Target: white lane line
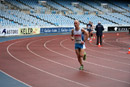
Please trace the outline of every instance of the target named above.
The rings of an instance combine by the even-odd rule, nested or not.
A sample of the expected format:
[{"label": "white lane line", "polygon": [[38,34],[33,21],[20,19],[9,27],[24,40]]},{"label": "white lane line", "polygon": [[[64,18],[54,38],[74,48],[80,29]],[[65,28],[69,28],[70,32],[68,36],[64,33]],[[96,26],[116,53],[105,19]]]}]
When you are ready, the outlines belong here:
[{"label": "white lane line", "polygon": [[[129,59],[130,61],[130,58],[122,56],[115,55],[106,53],[105,52],[101,52],[94,50],[88,48],[88,50],[93,51],[97,53],[104,54],[110,56],[118,57],[119,59],[119,57],[125,59]],[[130,65],[130,64],[126,63],[126,64]],[[103,48],[103,47],[102,46],[102,48]]]},{"label": "white lane line", "polygon": [[[104,43],[110,46],[115,47],[113,48],[110,49],[127,49],[123,47],[116,47],[114,46],[116,45],[112,45],[106,42],[105,40],[110,39],[108,38],[107,38],[103,40]],[[116,41],[113,41],[118,43],[118,39],[119,39],[121,38],[116,38]],[[120,51],[117,52],[124,54],[124,52]],[[105,48],[105,47],[102,49],[108,49],[110,48]],[[130,58],[126,57],[128,59],[130,59]],[[127,36],[127,38],[128,38],[128,37]]]},{"label": "white lane line", "polygon": [[[1,70],[0,71],[1,72],[15,80],[29,87],[33,87],[32,86],[16,78],[12,76]],[[8,82],[7,81],[7,83],[8,83]]]},{"label": "white lane line", "polygon": [[[110,69],[122,72],[129,73],[130,73],[129,71],[127,71],[123,70],[110,67],[101,65],[99,64],[94,63],[86,61],[84,61],[84,62],[95,65],[96,66],[97,66]],[[67,40],[66,38],[64,41],[63,39],[60,43],[60,46],[63,47],[63,48],[73,52],[76,52],[74,50],[67,48],[61,44],[63,43],[63,42]],[[93,56],[92,57],[98,58],[99,57]],[[91,55],[88,54],[88,56],[91,56]],[[75,59],[74,57],[73,59]],[[54,52],[55,52],[55,51],[54,50]]]},{"label": "white lane line", "polygon": [[[88,54],[89,56],[97,58],[104,60],[113,62],[122,64],[127,65],[129,66],[130,64],[126,63],[113,60],[109,59],[107,59],[95,56]],[[63,46],[62,43],[68,39],[66,39],[62,41],[60,45],[64,48],[70,51],[74,52],[74,50],[68,48]]]},{"label": "white lane line", "polygon": [[[83,71],[86,73],[87,73],[97,76],[108,79],[116,81],[125,83],[130,84],[129,82],[124,81],[116,79],[109,77],[101,75],[87,71]],[[47,40],[44,44],[44,47],[50,51],[58,54],[71,59],[76,60],[76,59],[66,55],[64,55],[60,53],[54,51],[48,48],[47,47],[46,45],[47,43],[53,41],[51,40],[55,40],[57,39],[53,39],[48,41]],[[35,54],[39,56],[41,55]],[[73,69],[75,69],[74,67]],[[77,69],[76,68],[76,70],[77,70]]]},{"label": "white lane line", "polygon": [[[101,47],[99,48],[106,49],[111,49],[106,47]],[[89,42],[90,44],[96,47],[98,46]],[[115,48],[111,48],[114,49],[119,49],[119,47],[113,47]],[[107,44],[109,43],[105,43],[104,40],[106,39],[103,39],[103,43]],[[114,46],[112,45],[111,45],[112,47]],[[109,46],[110,46],[110,45],[109,44]]]},{"label": "white lane line", "polygon": [[[9,50],[10,47],[15,44],[20,42],[22,41],[17,41],[19,42],[15,42],[9,45],[8,44],[7,51],[7,52],[11,57],[20,62],[23,63],[23,64],[28,66],[39,71],[47,74],[60,79],[73,83],[84,87],[91,87],[84,84],[71,80],[60,76],[54,74],[46,71],[38,68],[27,63],[23,61],[22,61],[16,57],[11,54]],[[45,59],[47,58],[41,57]],[[33,53],[31,50],[29,51],[32,52]],[[29,48],[27,49],[29,50]],[[28,45],[29,45],[29,44],[28,43]],[[36,55],[37,55],[37,54],[36,53]]]},{"label": "white lane line", "polygon": [[[103,49],[110,50],[111,49],[111,50],[123,49],[118,47],[115,47],[113,48],[113,45],[110,44],[110,45],[108,43],[104,42],[105,39],[104,38],[103,43],[108,44],[110,46],[111,45],[112,47],[99,47]],[[90,43],[92,45],[97,47],[97,45],[94,45],[94,44]],[[123,53],[124,54],[124,52],[118,51],[119,53]],[[89,47],[88,50],[89,50]],[[123,48],[124,49],[124,48]]]},{"label": "white lane line", "polygon": [[[120,38],[115,38],[117,39],[113,42],[121,43],[120,42],[128,44],[130,44],[130,43],[123,41],[119,41],[119,39],[126,38],[130,38],[128,37],[122,37]],[[109,45],[110,46],[115,47],[115,46],[116,45],[112,45],[106,42],[107,39],[110,39],[108,38],[104,39],[103,41],[104,43]],[[116,47],[117,48],[123,48],[126,49],[124,47]]]},{"label": "white lane line", "polygon": [[[114,48],[111,49],[120,49],[124,47],[116,47],[118,46],[115,47],[115,45],[110,44],[105,41],[110,38],[105,38],[107,39],[103,39],[103,43],[104,43],[112,47],[114,47]],[[115,42],[117,41],[112,41]],[[116,40],[117,40],[117,39],[116,38]],[[110,42],[111,42],[111,41],[110,40]]]},{"label": "white lane line", "polygon": [[[130,58],[122,56],[115,55],[111,54],[106,54],[108,53],[96,51],[88,48],[88,50],[92,51],[103,54],[111,56],[120,57],[121,58],[130,59]],[[105,49],[109,49],[111,48],[103,47],[99,47]],[[97,46],[93,44],[89,42],[90,44],[95,46]],[[123,63],[129,65],[130,65],[130,64],[126,63]],[[105,40],[104,38],[103,42],[106,43],[104,42]],[[123,53],[123,54],[125,53],[121,52],[119,53]],[[111,49],[113,49],[112,47]],[[118,50],[118,52],[119,52],[119,51]]]},{"label": "white lane line", "polygon": [[116,47],[113,45],[106,42],[104,41],[110,38],[105,38],[107,39],[103,39],[103,43],[104,43],[110,46],[114,47],[118,49],[120,49],[120,47]]},{"label": "white lane line", "polygon": [[119,42],[120,44],[120,42],[128,44],[130,44],[130,42],[123,41],[119,41],[119,39],[130,38],[130,37],[121,37],[123,38],[118,38],[117,37],[116,42]]}]

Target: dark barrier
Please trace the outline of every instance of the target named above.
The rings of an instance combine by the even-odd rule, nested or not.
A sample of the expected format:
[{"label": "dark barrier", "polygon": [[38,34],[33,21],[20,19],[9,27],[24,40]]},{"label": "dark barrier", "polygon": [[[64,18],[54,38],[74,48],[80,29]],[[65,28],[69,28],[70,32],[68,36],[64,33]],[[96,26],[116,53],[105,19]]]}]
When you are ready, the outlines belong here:
[{"label": "dark barrier", "polygon": [[57,28],[54,27],[52,28],[40,28],[40,33],[63,33],[72,32],[70,31],[74,28],[72,27],[55,27]]},{"label": "dark barrier", "polygon": [[109,26],[108,29],[108,31],[117,31],[128,32],[128,30],[130,34],[130,26]]}]

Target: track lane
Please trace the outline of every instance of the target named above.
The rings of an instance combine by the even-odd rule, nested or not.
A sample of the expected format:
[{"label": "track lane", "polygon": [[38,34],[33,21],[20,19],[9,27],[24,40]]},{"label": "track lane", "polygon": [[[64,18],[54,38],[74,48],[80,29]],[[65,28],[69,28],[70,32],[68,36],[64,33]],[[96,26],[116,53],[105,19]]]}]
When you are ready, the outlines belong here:
[{"label": "track lane", "polygon": [[[126,76],[123,77],[126,79],[127,78],[128,81],[128,78],[127,78],[128,77],[128,75],[130,72],[122,73],[119,72],[119,70],[117,72],[114,71],[112,72],[113,69],[111,70],[111,72],[110,72],[110,70],[108,70],[108,68],[105,69],[105,70],[103,70],[105,67],[102,66],[101,65],[97,67],[97,66],[96,67],[97,69],[93,69],[93,68],[96,68],[93,65],[96,65],[96,64],[92,64],[91,62],[89,65],[85,65],[85,66],[88,66],[88,71],[90,69],[90,71],[96,72],[97,73],[98,72],[99,75],[101,72],[102,74],[106,74],[109,77],[112,75],[104,72],[103,71],[106,71],[110,73],[115,73],[115,75],[112,76],[115,76],[119,78],[119,76],[116,76],[117,75],[117,73],[123,74],[123,75],[125,74]],[[51,47],[51,45],[48,46],[48,47],[46,47],[48,50],[50,50],[50,51],[55,53],[64,56],[64,57],[67,57],[72,59],[74,59],[74,57],[69,57],[68,54],[71,56],[76,54],[71,53],[68,53],[66,54],[64,53],[64,50],[61,50],[61,48],[59,48],[61,46],[55,45],[57,49],[58,50],[49,47]],[[58,42],[58,43],[55,43],[56,44],[60,43],[58,41],[55,41],[55,40],[49,41],[50,43],[54,44],[54,43],[51,42]],[[120,79],[124,79],[121,76]],[[49,44],[49,43],[46,43],[46,44]],[[59,52],[58,49],[60,49]],[[95,70],[95,71],[92,70]],[[123,69],[122,72],[123,72]],[[91,67],[89,68],[89,67]],[[53,49],[53,50],[52,50]],[[58,52],[57,51],[58,51]],[[65,52],[66,52],[66,51]],[[63,53],[62,53],[63,52]],[[87,63],[87,62],[86,63]],[[93,67],[93,68],[92,67]],[[99,67],[100,67],[100,68]],[[101,67],[102,67],[102,68]],[[92,69],[91,68],[92,68]],[[109,68],[110,69],[110,68]],[[99,71],[98,70],[99,70]],[[100,71],[101,70],[101,71]],[[103,70],[103,71],[102,70]],[[102,72],[101,71],[102,71]],[[124,71],[125,72],[125,71]],[[126,74],[127,74],[127,75]]]},{"label": "track lane", "polygon": [[[62,75],[67,73],[70,77],[67,77],[67,78],[73,79],[70,81],[61,81],[61,84],[54,84],[60,80],[58,78],[57,80],[51,83],[58,87],[64,86],[62,84],[66,84],[65,87],[72,86],[76,87],[83,86],[87,86],[89,84],[90,86],[99,87],[107,87],[107,84],[112,84],[108,86],[111,87],[116,87],[114,86],[123,87],[129,87],[129,85],[128,84],[118,83],[113,85],[113,83],[117,83],[115,81],[113,82],[106,80],[101,79],[94,76],[93,75],[82,72],[79,72],[77,69],[78,73],[75,73],[76,70],[73,70],[72,74],[68,74],[69,71],[70,73],[70,67],[74,67],[75,69],[79,66],[77,61],[73,62],[69,61],[68,63],[68,60],[64,58],[62,58],[64,56],[59,56],[54,53],[54,54],[49,52],[47,53],[44,50],[46,49],[42,46],[44,45],[44,41],[43,36],[42,38],[29,39],[27,42],[25,40],[24,42],[20,44],[15,44],[17,45],[13,46],[15,48],[10,47],[12,48],[10,49],[15,49],[16,52],[14,52],[14,50],[10,51],[15,55],[14,58],[15,59],[17,59],[18,56],[18,58],[17,63],[18,61],[21,62],[16,67],[20,67],[18,66],[21,65],[21,70],[19,72],[17,71],[14,73],[11,73],[15,76],[17,76],[20,72],[23,69],[23,70],[27,70],[23,68],[22,67],[24,63],[26,67],[29,66],[30,68],[30,69],[26,71],[28,71],[36,73],[36,77],[37,76],[39,77],[41,76],[40,80],[34,81],[33,80],[34,80],[33,78],[39,79],[35,77],[32,77],[32,80],[30,79],[31,77],[28,76],[27,78],[31,80],[32,82],[27,82],[28,83],[34,86],[39,87],[43,86],[49,87],[53,85],[49,84],[46,84],[47,81],[52,81],[51,79],[55,80],[55,75],[58,76],[62,76]],[[34,51],[36,54],[41,55],[42,55],[41,57],[45,57],[47,60],[48,58],[52,60],[53,60],[58,63],[61,63],[64,65],[61,66],[58,66],[56,69],[54,67],[56,67],[57,64],[54,63],[54,64],[51,63],[51,64],[53,65],[49,67],[49,69],[54,69],[57,71],[61,71],[57,74],[55,71],[47,70],[43,64],[48,65],[46,64],[50,64],[50,63],[50,62],[44,61],[39,57],[35,55],[32,55],[32,53],[27,51],[27,48],[24,47],[28,45],[27,44],[33,41],[37,40],[38,39],[43,39],[40,41],[35,43],[35,46],[33,43],[29,45],[30,50]],[[70,56],[70,51],[64,51],[66,52],[65,55]],[[22,54],[20,55],[15,54],[18,52],[19,53],[20,53],[19,49],[21,49]],[[45,83],[45,84],[41,84],[43,83],[41,82],[37,82],[41,80],[45,80]],[[54,47],[56,44],[51,43],[50,45],[53,45],[50,47]],[[96,80],[100,80],[102,81],[105,83],[101,83],[99,84],[100,81],[99,82]],[[8,72],[11,69],[13,68],[14,67],[7,69],[8,70],[4,69]],[[47,80],[43,79],[44,77],[43,73],[45,73],[46,79]],[[64,70],[65,71],[61,70],[57,69],[57,68],[61,68],[62,67]],[[9,64],[8,63],[7,60],[4,60],[4,63]],[[90,67],[91,68],[92,65],[87,64],[89,68]],[[23,75],[28,75],[25,71],[25,74],[23,71]],[[53,48],[54,51],[55,49],[57,53],[57,49],[58,48]],[[94,67],[91,69],[87,70],[89,71],[93,70]],[[79,84],[74,84],[75,82],[79,82]],[[123,74],[122,77],[124,79],[127,79],[123,77],[125,76]],[[95,81],[95,84],[91,84],[93,80],[94,83]],[[51,38],[49,38],[45,41],[48,41]],[[57,37],[52,38],[52,36],[51,39],[55,39]],[[65,65],[69,66],[67,67],[63,66],[65,67],[62,66]],[[62,52],[62,50],[58,50],[60,52]],[[31,74],[31,76],[35,75],[35,74]],[[18,72],[19,73],[17,75],[16,72]],[[47,44],[49,47],[50,48],[49,44]],[[45,54],[44,55],[42,54],[45,52]],[[15,70],[16,70],[16,68],[12,69]],[[19,78],[22,79],[23,79],[23,77]],[[37,84],[34,83],[39,83],[39,85]],[[64,39],[66,36],[62,38]],[[9,56],[7,53],[7,57]],[[4,64],[1,65],[3,65],[2,68],[3,66],[4,68]],[[116,76],[118,77],[118,73]],[[94,71],[97,72],[98,70]],[[74,48],[70,49],[73,50],[73,49]],[[74,53],[73,53],[74,55],[76,54]],[[5,56],[3,55],[2,55],[3,57]],[[23,60],[23,62],[21,61],[21,60]],[[8,66],[5,67],[8,68]],[[101,70],[101,68],[98,69]],[[66,76],[64,76],[65,78],[66,78]],[[73,78],[74,78],[75,78],[74,81]],[[86,83],[87,81],[89,83]],[[61,40],[58,41],[60,42]],[[67,46],[69,45],[68,43]],[[46,58],[45,55],[47,56]],[[10,64],[11,65],[14,63]],[[50,79],[47,78],[49,77]],[[26,51],[24,52],[22,51]],[[23,56],[21,57],[19,56]],[[3,61],[1,62],[3,63]],[[12,62],[14,62],[13,60]],[[70,79],[66,79],[68,80]],[[85,80],[86,82],[84,82]],[[89,82],[90,80],[90,84]],[[40,49],[41,48],[43,49]],[[64,62],[63,60],[64,59]],[[72,63],[69,63],[70,62]],[[49,73],[51,74],[48,74]],[[78,75],[80,76],[77,76]],[[25,80],[24,81],[26,82]],[[109,83],[106,83],[107,82]],[[58,44],[59,45],[59,43]]]},{"label": "track lane", "polygon": [[[39,55],[43,57],[44,56],[45,57],[45,55],[42,54],[42,53],[36,53],[35,51],[34,53],[38,54]],[[56,60],[54,59],[56,57],[54,56],[54,58],[51,58],[52,59]],[[60,57],[64,63],[65,60],[63,61],[63,59]],[[104,82],[105,79],[100,82]],[[35,47],[35,46],[31,46],[31,47]],[[34,45],[36,44],[35,42]],[[52,54],[50,56],[52,56]],[[56,58],[57,59],[58,56]],[[41,48],[41,47],[38,47]],[[59,61],[60,59],[58,60]],[[37,43],[38,44],[38,43]],[[32,45],[32,44],[31,44]],[[54,47],[54,46],[53,46]],[[32,49],[33,50],[33,49]],[[49,53],[50,54],[50,53]],[[54,55],[55,55],[55,54]],[[48,56],[48,55],[47,56]],[[50,57],[49,57],[50,58]],[[72,62],[71,63],[72,63]],[[108,82],[108,81],[107,81]],[[113,82],[113,81],[112,81]],[[95,84],[94,85],[95,85]]]},{"label": "track lane", "polygon": [[[56,72],[57,70],[55,71],[54,69],[53,71],[54,67],[56,67],[55,65],[57,65],[57,64],[52,64],[54,63],[50,64],[53,66],[49,66],[47,65],[51,63],[47,61],[46,61],[42,59],[42,60],[31,54],[26,48],[26,46],[23,46],[22,45],[24,44],[22,43],[15,44],[18,42],[14,43],[8,46],[7,51],[8,49],[8,52],[13,58],[22,63],[25,65],[26,65],[36,70],[37,70],[37,72],[35,76],[31,76],[36,79],[32,79],[33,81],[32,85],[36,84],[35,85],[35,87],[48,86],[46,87],[50,86],[54,86],[58,87],[59,85],[59,87],[63,84],[67,84],[62,86],[63,87],[68,87],[68,85],[77,87],[81,86],[82,87],[90,87],[88,86],[83,84],[72,80],[68,79],[64,77],[62,77],[53,73],[52,72]],[[23,47],[22,49],[24,50],[23,53],[24,54],[20,54],[18,55],[19,51],[18,50],[16,54],[15,50],[19,49],[19,45],[21,49],[21,47],[21,46]],[[41,75],[40,79],[37,78],[40,78],[36,76],[39,75],[39,76]],[[37,74],[37,73],[41,73],[42,74]],[[57,67],[58,70],[59,68],[58,67],[58,66]],[[64,72],[62,71],[66,69],[64,69],[61,71]],[[64,74],[62,73],[60,73],[60,74]],[[60,65],[59,67],[61,67]],[[51,85],[50,83],[51,81]],[[14,51],[11,51],[12,50]],[[18,56],[18,59],[17,57]],[[46,67],[47,66],[49,67]],[[51,69],[51,72],[50,71]],[[59,83],[61,84],[58,84]]]},{"label": "track lane", "polygon": [[[88,56],[88,61],[92,61],[93,63],[100,64],[100,65],[104,65],[104,66],[112,67],[117,69],[120,69],[125,71],[128,71],[129,72],[130,68],[129,68],[129,64],[124,62],[114,61],[114,60],[109,59],[110,57],[109,56],[106,56],[106,57],[98,57],[98,56],[95,56],[96,54],[95,52],[92,52],[93,53],[92,55],[91,54],[90,55],[88,51],[86,51]],[[71,42],[69,43],[69,41],[65,41],[63,44],[63,45],[61,44],[62,47],[67,50],[71,53],[71,52],[74,52],[75,53],[74,51],[74,47],[73,44],[71,44]],[[71,45],[68,45],[66,46],[67,43]],[[113,64],[116,64],[113,66]],[[99,61],[96,60],[98,59]],[[70,56],[72,55],[70,54]],[[99,49],[99,48],[96,48]],[[91,48],[92,49],[92,48]],[[95,54],[94,53],[95,53]],[[112,57],[113,58],[113,57]],[[119,67],[120,66],[120,67]]]}]

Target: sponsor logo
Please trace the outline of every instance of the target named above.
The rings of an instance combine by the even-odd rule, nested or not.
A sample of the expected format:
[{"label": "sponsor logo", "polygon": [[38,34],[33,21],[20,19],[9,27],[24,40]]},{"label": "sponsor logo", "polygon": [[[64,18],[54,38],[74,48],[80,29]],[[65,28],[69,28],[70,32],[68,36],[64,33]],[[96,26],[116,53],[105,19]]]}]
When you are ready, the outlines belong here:
[{"label": "sponsor logo", "polygon": [[108,31],[128,31],[130,28],[130,26],[121,26],[117,27],[113,26],[112,27],[108,27]]},{"label": "sponsor logo", "polygon": [[115,27],[114,30],[117,31],[117,27]]},{"label": "sponsor logo", "polygon": [[40,28],[20,28],[19,30],[19,34],[22,35],[27,35],[30,34],[28,35],[33,34],[40,34]]},{"label": "sponsor logo", "polygon": [[2,33],[3,35],[3,33],[6,34],[6,29],[3,29]]},{"label": "sponsor logo", "polygon": [[9,28],[5,29],[7,28],[3,29],[0,29],[0,36],[8,36],[11,35],[9,36],[14,35],[18,35],[18,29],[13,29]]},{"label": "sponsor logo", "polygon": [[120,27],[116,30],[119,31],[128,31],[128,28],[126,27]]},{"label": "sponsor logo", "polygon": [[40,28],[40,33],[63,33],[70,32],[72,29],[73,28],[63,27],[64,28],[60,27],[58,28]]},{"label": "sponsor logo", "polygon": [[59,31],[56,29],[52,29],[46,28],[42,30],[43,32],[48,33],[55,33]]}]

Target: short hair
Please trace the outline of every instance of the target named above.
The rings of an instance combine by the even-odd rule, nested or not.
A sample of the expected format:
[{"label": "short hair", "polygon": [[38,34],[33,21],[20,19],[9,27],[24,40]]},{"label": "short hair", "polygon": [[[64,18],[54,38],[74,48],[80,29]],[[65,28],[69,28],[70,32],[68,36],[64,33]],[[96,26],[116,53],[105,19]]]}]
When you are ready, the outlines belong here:
[{"label": "short hair", "polygon": [[99,24],[101,24],[100,20],[98,23]]}]

